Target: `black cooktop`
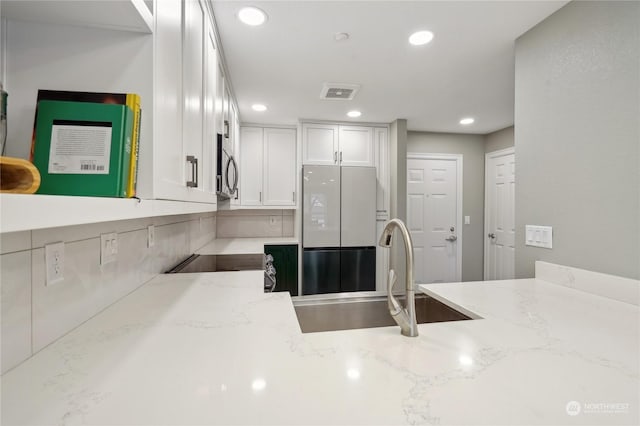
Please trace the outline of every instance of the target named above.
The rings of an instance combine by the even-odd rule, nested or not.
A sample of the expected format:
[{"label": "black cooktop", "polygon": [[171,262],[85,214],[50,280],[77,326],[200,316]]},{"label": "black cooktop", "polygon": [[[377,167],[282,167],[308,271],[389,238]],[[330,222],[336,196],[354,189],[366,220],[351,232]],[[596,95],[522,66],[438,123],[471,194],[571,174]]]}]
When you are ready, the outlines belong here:
[{"label": "black cooktop", "polygon": [[207,272],[232,271],[255,270],[264,270],[264,254],[203,255],[194,254],[165,273],[184,273]]}]

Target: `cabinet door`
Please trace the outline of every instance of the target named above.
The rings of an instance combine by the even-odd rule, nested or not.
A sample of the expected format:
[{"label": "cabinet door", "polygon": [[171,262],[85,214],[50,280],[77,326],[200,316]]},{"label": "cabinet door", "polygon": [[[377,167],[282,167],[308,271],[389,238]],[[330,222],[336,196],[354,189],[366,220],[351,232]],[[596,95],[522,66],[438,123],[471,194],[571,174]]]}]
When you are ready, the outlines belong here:
[{"label": "cabinet door", "polygon": [[[154,57],[155,98],[153,116],[154,133],[153,146],[155,160],[153,166],[154,184],[153,197],[178,200],[188,198],[187,189],[185,185],[185,161],[182,142],[182,93],[181,89],[182,73],[182,63],[175,58],[181,58],[182,52],[182,4],[180,0],[168,0],[157,3],[156,18]],[[145,120],[146,109],[141,119]]]},{"label": "cabinet door", "polygon": [[353,126],[340,126],[339,131],[339,156],[340,164],[344,166],[375,166],[374,157],[373,129],[369,127]]},{"label": "cabinet door", "polygon": [[383,214],[389,215],[390,196],[389,191],[390,182],[389,184],[389,160],[388,137],[388,131],[384,128],[374,128],[374,140],[376,157],[377,181],[377,187],[376,208],[378,215]]},{"label": "cabinet door", "polygon": [[240,201],[242,206],[261,206],[263,197],[262,190],[263,168],[263,129],[256,127],[242,127],[240,131]]},{"label": "cabinet door", "polygon": [[205,45],[205,49],[204,103],[204,131],[202,169],[202,189],[206,192],[215,194],[216,190],[216,171],[217,139],[216,135],[217,131],[215,120],[215,102],[218,66],[217,61],[217,54],[215,44],[215,36],[213,32],[212,24],[206,19]]},{"label": "cabinet door", "polygon": [[264,250],[265,254],[271,254],[274,259],[273,263],[276,270],[276,286],[275,291],[288,291],[291,296],[298,296],[298,264],[297,245],[265,245]]},{"label": "cabinet door", "polygon": [[203,125],[204,121],[203,104],[204,82],[204,11],[198,0],[184,1],[183,77],[183,143],[185,156],[191,156],[198,160],[198,167],[185,160],[184,164],[186,181],[192,182],[192,191],[202,191],[202,187],[203,135]]},{"label": "cabinet door", "polygon": [[[241,167],[241,161],[240,156],[241,152],[240,147],[240,133],[239,118],[236,105],[233,103],[231,103],[231,113],[230,136],[232,142],[234,159],[235,158],[239,168]],[[231,205],[236,206],[240,205],[240,199],[239,195],[240,187],[239,183],[238,189],[235,194],[235,195],[231,200]],[[242,176],[241,168],[237,172]]]},{"label": "cabinet door", "polygon": [[337,164],[338,146],[338,126],[334,125],[306,123],[303,126],[303,160],[303,164],[326,165],[332,165]]},{"label": "cabinet door", "polygon": [[288,129],[264,128],[264,179],[263,183],[264,195],[265,195],[263,205],[282,206],[290,206],[295,205],[296,195],[296,129]]}]

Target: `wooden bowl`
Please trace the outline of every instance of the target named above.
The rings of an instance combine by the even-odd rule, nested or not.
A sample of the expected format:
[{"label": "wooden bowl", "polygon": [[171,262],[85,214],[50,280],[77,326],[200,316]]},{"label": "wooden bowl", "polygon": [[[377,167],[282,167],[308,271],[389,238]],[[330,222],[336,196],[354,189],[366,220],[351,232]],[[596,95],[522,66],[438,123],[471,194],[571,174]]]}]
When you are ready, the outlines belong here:
[{"label": "wooden bowl", "polygon": [[0,192],[5,193],[10,193],[31,194],[36,192],[40,186],[41,180],[40,174],[37,168],[30,162],[23,159],[1,156],[0,159]]}]

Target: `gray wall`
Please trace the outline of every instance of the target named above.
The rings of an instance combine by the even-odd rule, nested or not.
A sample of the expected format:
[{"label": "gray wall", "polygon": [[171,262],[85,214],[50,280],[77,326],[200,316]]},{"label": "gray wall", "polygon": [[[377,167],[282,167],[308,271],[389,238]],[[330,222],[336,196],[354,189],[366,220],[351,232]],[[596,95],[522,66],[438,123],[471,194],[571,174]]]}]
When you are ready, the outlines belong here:
[{"label": "gray wall", "polygon": [[[404,221],[406,220],[406,205],[407,183],[406,159],[407,145],[407,119],[397,119],[390,124],[389,145],[390,173],[390,218],[399,218]],[[395,244],[392,248],[390,254],[390,268],[395,270],[397,274],[397,282],[402,283],[405,279],[405,258],[404,246],[401,244]],[[400,289],[401,285],[397,285],[397,289]]]},{"label": "gray wall", "polygon": [[514,146],[514,128],[515,127],[511,126],[504,129],[485,135],[484,144],[485,142],[485,152],[488,153],[512,147]]},{"label": "gray wall", "polygon": [[390,212],[391,218],[399,218],[406,221],[406,190],[407,186],[406,175],[407,129],[407,119],[398,119],[390,124],[389,150],[390,152],[390,184],[391,188],[390,195]]},{"label": "gray wall", "polygon": [[471,225],[463,225],[462,236],[463,243],[462,252],[462,281],[474,281],[483,279],[484,190],[484,135],[430,133],[409,131],[408,135],[407,152],[459,154],[463,154],[463,215],[470,215]]},{"label": "gray wall", "polygon": [[[640,275],[640,159],[639,154],[640,80],[640,2],[577,2],[570,3],[518,39],[516,43],[515,88],[516,204],[516,277],[531,277],[534,273],[534,260],[540,260],[638,279]],[[553,225],[553,250],[527,247],[524,243],[525,224]]]}]

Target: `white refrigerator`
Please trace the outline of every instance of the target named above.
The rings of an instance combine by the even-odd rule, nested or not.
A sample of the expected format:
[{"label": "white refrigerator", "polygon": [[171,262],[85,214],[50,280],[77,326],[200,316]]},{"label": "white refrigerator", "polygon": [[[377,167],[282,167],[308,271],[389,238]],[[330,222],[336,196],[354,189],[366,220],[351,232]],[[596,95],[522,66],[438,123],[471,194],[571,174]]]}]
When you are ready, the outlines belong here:
[{"label": "white refrigerator", "polygon": [[302,294],[310,294],[375,290],[376,216],[376,169],[371,167],[324,166],[304,165],[303,170],[303,272]]}]

